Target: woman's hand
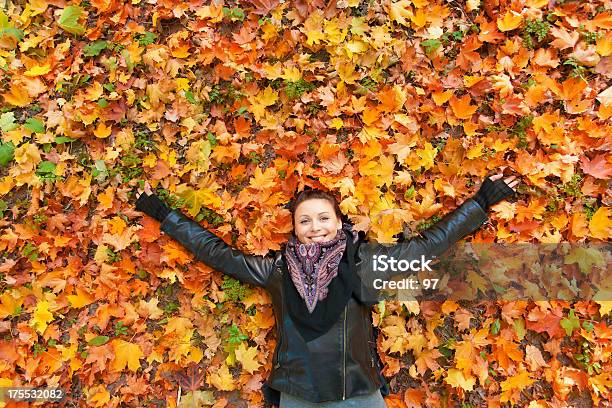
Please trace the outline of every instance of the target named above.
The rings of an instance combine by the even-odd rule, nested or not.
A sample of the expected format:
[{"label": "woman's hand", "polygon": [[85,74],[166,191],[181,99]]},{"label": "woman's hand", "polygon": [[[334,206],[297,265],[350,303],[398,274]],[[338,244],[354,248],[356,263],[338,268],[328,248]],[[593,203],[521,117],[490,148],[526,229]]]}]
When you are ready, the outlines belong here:
[{"label": "woman's hand", "polygon": [[154,194],[152,192],[148,183],[147,182],[143,191],[138,198],[135,204],[136,210],[143,212],[151,217],[156,219],[157,221],[162,222],[165,218],[172,210],[167,206]]},{"label": "woman's hand", "polygon": [[[509,176],[503,180],[509,187],[513,188],[513,192],[514,190],[515,192],[514,187],[518,185],[520,181],[516,176]],[[489,177],[492,181],[495,181],[503,177],[502,173]]]},{"label": "woman's hand", "polygon": [[486,212],[490,207],[502,200],[512,196],[516,191],[512,188],[519,184],[519,180],[514,176],[510,176],[502,180],[503,174],[500,173],[485,179],[476,195],[473,197]]}]

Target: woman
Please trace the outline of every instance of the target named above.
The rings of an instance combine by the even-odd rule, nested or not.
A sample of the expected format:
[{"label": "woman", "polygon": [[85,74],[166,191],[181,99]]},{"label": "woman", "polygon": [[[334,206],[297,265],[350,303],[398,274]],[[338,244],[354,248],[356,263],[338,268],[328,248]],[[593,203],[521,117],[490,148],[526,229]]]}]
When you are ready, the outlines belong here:
[{"label": "woman", "polygon": [[[377,355],[369,302],[362,298],[361,282],[357,273],[362,239],[351,230],[350,225],[342,223],[342,214],[334,196],[319,190],[305,190],[296,197],[292,206],[294,232],[283,250],[271,256],[250,256],[231,247],[215,235],[177,211],[172,211],[155,196],[141,194],[135,208],[161,221],[161,229],[194,253],[196,258],[211,267],[243,282],[262,287],[270,293],[276,320],[277,343],[273,358],[273,369],[263,389],[267,400],[278,405],[280,392],[280,407],[346,407],[351,406],[386,407],[381,392],[388,393]],[[417,259],[422,256],[438,256],[460,239],[480,227],[487,219],[486,210],[492,205],[514,193],[515,177],[504,179],[501,174],[485,179],[477,194],[433,226],[423,231],[420,236],[400,245],[393,246],[390,254],[397,259]]]}]

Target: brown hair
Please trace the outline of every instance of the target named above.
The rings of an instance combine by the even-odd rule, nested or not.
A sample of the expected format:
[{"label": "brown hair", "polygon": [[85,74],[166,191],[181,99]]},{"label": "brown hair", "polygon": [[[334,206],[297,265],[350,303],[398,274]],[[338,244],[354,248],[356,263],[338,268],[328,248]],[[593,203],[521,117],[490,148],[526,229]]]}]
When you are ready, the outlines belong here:
[{"label": "brown hair", "polygon": [[295,211],[299,204],[305,201],[313,199],[323,199],[328,201],[333,207],[336,214],[339,220],[344,220],[344,216],[335,197],[332,194],[322,190],[316,189],[309,189],[301,192],[293,199],[289,206],[292,216],[292,222],[294,221]]}]

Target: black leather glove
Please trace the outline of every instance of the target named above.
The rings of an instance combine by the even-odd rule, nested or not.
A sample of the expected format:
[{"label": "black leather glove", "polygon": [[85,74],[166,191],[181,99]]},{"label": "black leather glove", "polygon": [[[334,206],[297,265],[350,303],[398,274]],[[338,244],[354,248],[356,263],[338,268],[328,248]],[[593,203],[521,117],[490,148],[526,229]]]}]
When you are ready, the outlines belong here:
[{"label": "black leather glove", "polygon": [[146,193],[142,193],[136,202],[136,209],[154,218],[160,222],[162,222],[171,211],[171,209],[167,206],[155,195],[147,195]]},{"label": "black leather glove", "polygon": [[474,197],[473,197],[484,210],[487,211],[489,207],[514,194],[514,190],[509,186],[508,186],[502,178],[493,181],[487,177]]}]

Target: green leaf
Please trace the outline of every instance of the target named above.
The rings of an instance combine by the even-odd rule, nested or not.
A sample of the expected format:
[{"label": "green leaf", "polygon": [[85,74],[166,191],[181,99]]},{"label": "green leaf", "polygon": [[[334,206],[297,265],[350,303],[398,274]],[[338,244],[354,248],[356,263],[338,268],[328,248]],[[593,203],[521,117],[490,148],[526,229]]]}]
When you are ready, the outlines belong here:
[{"label": "green leaf", "polygon": [[4,35],[7,35],[13,37],[18,41],[20,41],[23,39],[24,35],[23,31],[19,29],[12,27],[11,27],[0,30],[0,37]]},{"label": "green leaf", "polygon": [[8,204],[6,202],[6,201],[0,199],[0,218],[4,217],[4,210],[5,212],[8,208]]},{"label": "green leaf", "polygon": [[13,160],[15,147],[12,142],[9,142],[4,144],[0,144],[0,166],[5,166],[10,162]]},{"label": "green leaf", "polygon": [[525,320],[522,318],[520,318],[513,321],[514,325],[515,331],[519,340],[523,340],[526,334],[525,324]]},{"label": "green leaf", "polygon": [[421,42],[421,46],[425,49],[426,54],[430,54],[434,52],[442,45],[440,41],[436,39],[430,39]]},{"label": "green leaf", "polygon": [[108,83],[103,85],[103,88],[110,92],[111,92],[115,91],[115,87],[114,84],[110,83]]},{"label": "green leaf", "polygon": [[12,26],[9,21],[8,16],[0,9],[0,38],[5,35],[13,37],[17,40],[20,41],[23,39],[24,35],[23,31]]},{"label": "green leaf", "polygon": [[100,107],[105,108],[108,106],[108,101],[104,98],[102,98],[97,101],[99,102],[97,102]]},{"label": "green leaf", "polygon": [[25,123],[24,127],[29,130],[36,133],[44,133],[45,131],[45,126],[43,122],[38,119],[34,118],[28,118]]},{"label": "green leaf", "polygon": [[138,41],[140,45],[145,46],[153,43],[157,37],[158,36],[154,33],[150,32],[146,32],[143,34],[139,34],[138,37]]},{"label": "green leaf", "polygon": [[68,137],[63,136],[59,136],[55,138],[55,143],[58,144],[69,143],[74,141],[77,139],[73,139]]},{"label": "green leaf", "polygon": [[55,170],[56,166],[56,164],[52,162],[48,161],[43,161],[41,162],[40,162],[37,169],[37,173],[42,174],[49,174],[49,173],[53,174]]},{"label": "green leaf", "polygon": [[579,320],[577,316],[575,316],[574,309],[571,309],[568,317],[561,320],[560,323],[561,327],[565,329],[567,336],[571,336],[573,332],[574,329],[578,329],[580,328],[580,324]]},{"label": "green leaf", "polygon": [[89,345],[96,346],[100,346],[106,344],[109,340],[110,338],[107,336],[99,336],[92,338],[88,343]]},{"label": "green leaf", "polygon": [[193,93],[191,90],[187,90],[186,92],[185,90],[185,97],[189,103],[190,102],[192,104],[196,104],[197,102],[194,97]]},{"label": "green leaf", "polygon": [[80,17],[81,18],[83,11],[79,6],[72,5],[67,7],[63,10],[58,23],[61,28],[69,32],[74,34],[81,35],[85,32],[85,27],[77,23]]},{"label": "green leaf", "polygon": [[15,117],[13,112],[7,112],[0,115],[0,129],[5,132],[7,132],[16,129],[19,125],[15,123]]},{"label": "green leaf", "polygon": [[83,55],[87,57],[94,57],[99,55],[102,50],[107,49],[108,45],[107,41],[103,40],[98,40],[84,47],[83,51]]},{"label": "green leaf", "polygon": [[499,333],[501,327],[501,323],[500,319],[496,319],[491,326],[490,330],[491,334],[496,335]]}]

